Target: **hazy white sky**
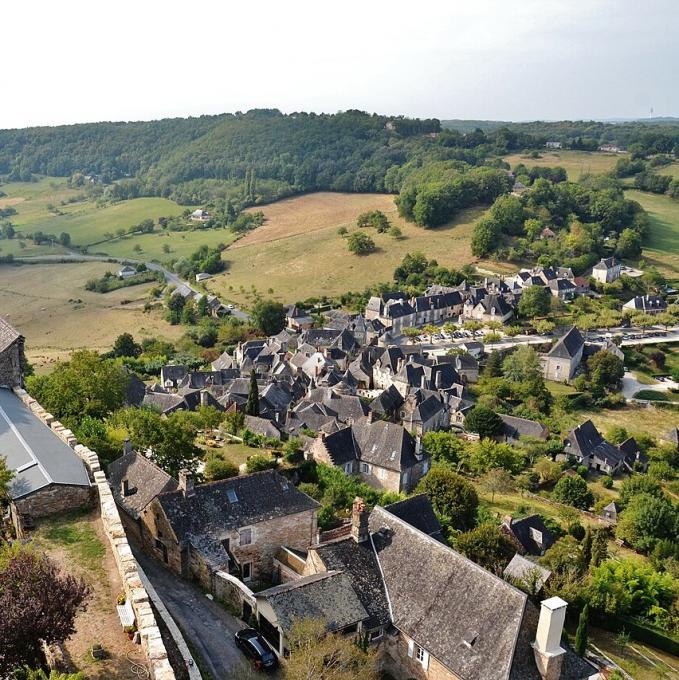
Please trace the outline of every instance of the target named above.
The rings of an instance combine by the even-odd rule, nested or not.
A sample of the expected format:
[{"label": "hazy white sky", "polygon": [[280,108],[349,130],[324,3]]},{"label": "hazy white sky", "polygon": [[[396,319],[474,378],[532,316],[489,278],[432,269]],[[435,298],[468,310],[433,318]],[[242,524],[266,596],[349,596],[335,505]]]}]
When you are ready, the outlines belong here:
[{"label": "hazy white sky", "polygon": [[679,115],[679,0],[388,0],[343,0],[331,3],[323,0],[252,0],[235,3],[231,0],[117,0],[111,3],[94,0],[6,0],[0,9],[3,59],[0,69],[0,128],[106,120],[135,120],[274,107],[287,112],[298,110],[331,112],[352,108],[389,114],[509,120],[646,116],[652,106],[656,115]]}]

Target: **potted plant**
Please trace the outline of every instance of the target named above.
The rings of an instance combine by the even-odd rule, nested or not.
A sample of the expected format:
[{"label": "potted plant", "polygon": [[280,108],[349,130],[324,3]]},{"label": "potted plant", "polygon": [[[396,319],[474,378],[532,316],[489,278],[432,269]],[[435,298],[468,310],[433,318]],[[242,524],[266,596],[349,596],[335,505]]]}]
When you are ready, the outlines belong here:
[{"label": "potted plant", "polygon": [[134,637],[135,632],[137,631],[137,627],[133,624],[134,625],[125,626],[124,630],[127,634],[130,641],[132,641]]},{"label": "potted plant", "polygon": [[118,594],[117,599],[117,604],[120,605],[124,605],[126,602],[126,596],[124,592],[122,592]]}]

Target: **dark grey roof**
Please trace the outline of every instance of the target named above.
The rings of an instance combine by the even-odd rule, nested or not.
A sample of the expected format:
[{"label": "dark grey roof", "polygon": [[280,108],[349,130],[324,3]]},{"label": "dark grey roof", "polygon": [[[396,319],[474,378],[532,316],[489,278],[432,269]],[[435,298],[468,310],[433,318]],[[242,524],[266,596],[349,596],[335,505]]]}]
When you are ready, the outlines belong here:
[{"label": "dark grey roof", "polygon": [[323,440],[328,455],[333,464],[337,466],[341,466],[358,458],[360,454],[353,435],[352,427],[349,426],[331,434],[326,435]]},{"label": "dark grey roof", "polygon": [[[142,510],[159,494],[166,491],[174,491],[177,487],[177,482],[168,474],[153,463],[149,459],[134,450],[120,457],[108,465],[108,481],[117,504],[136,520],[139,516]],[[122,486],[123,480],[127,480],[129,487],[128,495],[123,494]]]},{"label": "dark grey roof", "polygon": [[341,330],[323,328],[325,329],[309,329],[303,332],[300,336],[300,343],[302,344],[307,343],[315,348],[320,347],[327,347],[333,344],[334,341],[338,339],[342,332]]},{"label": "dark grey roof", "polygon": [[605,462],[613,468],[618,467],[622,462],[624,458],[624,454],[619,449],[605,440],[599,432],[591,420],[587,420],[579,426],[570,431],[566,439],[566,443],[565,452],[571,455],[575,455],[581,458],[596,457]]},{"label": "dark grey roof", "polygon": [[385,510],[424,533],[433,537],[438,540],[442,540],[441,527],[429,499],[426,494],[418,494],[401,501],[385,506]]},{"label": "dark grey roof", "polygon": [[579,330],[574,325],[554,346],[548,353],[549,357],[570,359],[576,356],[578,352],[584,345],[584,340]]},{"label": "dark grey roof", "polygon": [[0,352],[5,350],[18,339],[22,337],[14,327],[9,324],[6,320],[0,317]]},{"label": "dark grey roof", "polygon": [[[317,509],[320,504],[299,490],[291,483],[275,471],[269,470],[196,486],[193,494],[187,496],[180,490],[159,494],[158,499],[178,540],[189,539],[193,536],[212,535],[216,540],[220,540],[224,530],[236,528],[291,514]],[[232,502],[229,498],[228,491],[235,492],[238,501]]]},{"label": "dark grey roof", "polygon": [[489,315],[494,308],[496,314],[504,316],[513,311],[513,309],[503,297],[499,295],[491,294],[492,295],[487,295],[480,301],[486,313]]},{"label": "dark grey roof", "polygon": [[662,297],[655,295],[645,295],[641,296],[637,296],[628,301],[624,306],[634,308],[635,310],[646,311],[654,311],[667,309],[667,304]]},{"label": "dark grey roof", "polygon": [[46,425],[26,407],[20,399],[9,389],[0,388],[0,455],[5,456],[8,469],[16,473],[9,487],[9,494],[12,499],[18,499],[52,484],[89,487],[90,483],[89,477],[83,461]]},{"label": "dark grey roof", "polygon": [[399,471],[413,467],[417,462],[415,455],[415,442],[411,434],[400,425],[383,421],[377,421],[369,422],[368,418],[363,418],[353,424],[352,430],[360,452],[360,460],[393,470]]},{"label": "dark grey roof", "polygon": [[[519,520],[512,519],[511,522],[504,522],[504,526],[508,528],[511,533],[527,553],[540,555],[554,544],[555,540],[554,536],[545,525],[540,515],[534,514]],[[541,543],[536,542],[534,532],[539,532],[541,535]]]},{"label": "dark grey roof", "polygon": [[504,414],[498,414],[503,422],[504,426],[504,435],[515,439],[521,436],[529,436],[546,439],[548,435],[547,428],[540,422],[532,420]]},{"label": "dark grey roof", "polygon": [[342,422],[348,422],[351,420],[357,420],[367,414],[367,409],[358,396],[343,394],[337,394],[333,388],[325,387],[319,387],[309,391],[306,398],[301,404],[316,403],[322,404]]},{"label": "dark grey roof", "polygon": [[566,290],[570,290],[575,288],[575,285],[571,281],[567,279],[560,278],[558,279],[553,279],[549,281],[549,285],[550,289],[559,291]]},{"label": "dark grey roof", "polygon": [[370,403],[369,408],[379,414],[388,414],[393,412],[403,404],[403,397],[397,388],[393,384],[384,390]]},{"label": "dark grey roof", "polygon": [[329,630],[341,630],[368,618],[368,614],[355,592],[348,575],[337,571],[332,571],[305,577],[257,593],[256,597],[267,601],[275,613],[279,624],[285,632],[289,631],[295,619],[318,618],[325,620]]},{"label": "dark grey roof", "polygon": [[[375,507],[370,518],[370,529],[390,604],[393,624],[459,677],[489,680],[503,680],[509,677],[527,602],[525,594],[441,543],[419,531],[383,508]],[[475,637],[473,645],[464,644],[470,636]]]},{"label": "dark grey roof", "polygon": [[592,269],[605,270],[611,269],[620,263],[614,257],[610,257],[608,258],[602,258],[599,263],[598,262]]},{"label": "dark grey roof", "polygon": [[369,616],[364,625],[368,628],[372,628],[389,622],[389,612],[387,600],[376,557],[369,542],[357,543],[352,537],[341,540],[319,545],[315,550],[328,571],[336,570],[345,572],[350,578],[355,591]]},{"label": "dark grey roof", "polygon": [[245,427],[256,434],[271,438],[280,439],[281,434],[279,428],[270,420],[264,418],[247,415],[245,417]]}]

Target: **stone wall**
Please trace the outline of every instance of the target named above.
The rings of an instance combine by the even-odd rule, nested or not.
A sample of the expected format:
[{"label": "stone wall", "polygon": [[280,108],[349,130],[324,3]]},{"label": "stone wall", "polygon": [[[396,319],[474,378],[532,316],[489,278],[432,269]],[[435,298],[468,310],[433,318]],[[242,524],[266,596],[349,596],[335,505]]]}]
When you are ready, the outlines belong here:
[{"label": "stone wall", "polygon": [[51,484],[27,496],[13,501],[13,505],[17,514],[27,514],[34,518],[38,518],[91,505],[93,501],[93,491],[92,487],[76,486],[70,486],[59,484]]},{"label": "stone wall", "polygon": [[150,603],[149,596],[140,579],[137,563],[132,554],[116,504],[96,453],[78,443],[73,433],[56,420],[48,413],[23,389],[15,387],[15,393],[30,410],[45,423],[68,445],[74,450],[85,463],[93,480],[100,506],[101,520],[119,571],[126,596],[133,606],[143,648],[153,680],[175,680],[175,675],[168,659],[168,655]]},{"label": "stone wall", "polygon": [[222,571],[218,571],[214,573],[212,591],[216,598],[227,605],[228,608],[238,613],[238,616],[247,621],[247,614],[255,610],[255,597],[253,592],[244,584],[234,576]]},{"label": "stone wall", "polygon": [[458,676],[445,667],[433,657],[429,656],[427,669],[425,670],[419,662],[408,656],[408,638],[399,631],[394,635],[385,635],[379,644],[380,650],[380,669],[388,673],[397,680],[461,680]]},{"label": "stone wall", "polygon": [[20,337],[4,351],[0,353],[0,386],[4,386],[12,388],[19,387],[23,384],[23,348],[24,338]]}]

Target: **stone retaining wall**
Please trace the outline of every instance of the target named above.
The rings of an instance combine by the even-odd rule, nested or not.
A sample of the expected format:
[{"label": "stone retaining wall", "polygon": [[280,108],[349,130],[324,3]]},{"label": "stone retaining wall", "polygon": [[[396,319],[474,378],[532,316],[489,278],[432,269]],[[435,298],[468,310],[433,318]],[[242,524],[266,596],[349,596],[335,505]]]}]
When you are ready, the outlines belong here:
[{"label": "stone retaining wall", "polygon": [[57,434],[85,463],[98,494],[101,520],[110,544],[121,578],[126,596],[133,606],[140,635],[142,647],[149,665],[151,676],[154,680],[175,680],[175,675],[168,659],[168,655],[151,607],[149,596],[140,578],[138,565],[132,554],[118,510],[105,475],[101,468],[97,454],[86,447],[78,443],[72,431],[66,428],[49,413],[23,389],[15,388],[15,393],[28,408]]}]

